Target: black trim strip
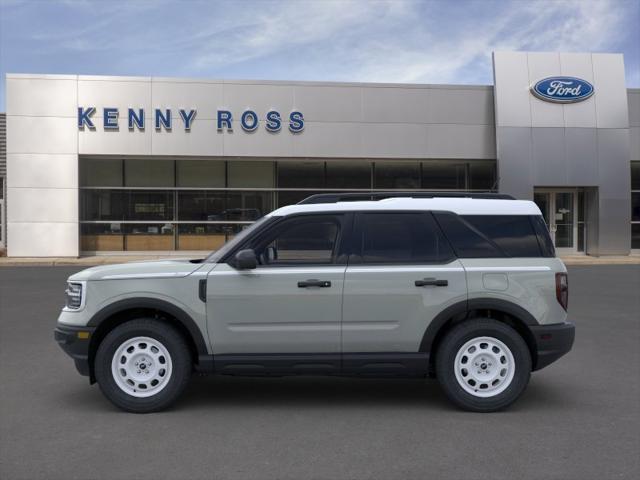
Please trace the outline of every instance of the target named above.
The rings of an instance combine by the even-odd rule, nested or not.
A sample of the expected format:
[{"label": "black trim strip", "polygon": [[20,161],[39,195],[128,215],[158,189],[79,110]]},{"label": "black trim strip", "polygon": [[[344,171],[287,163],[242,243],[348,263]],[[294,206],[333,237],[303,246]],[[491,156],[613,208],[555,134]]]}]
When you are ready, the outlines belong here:
[{"label": "black trim strip", "polygon": [[304,204],[335,203],[345,201],[372,201],[390,198],[404,197],[413,198],[464,198],[487,199],[498,199],[515,200],[513,196],[505,194],[495,193],[452,192],[424,191],[406,191],[397,190],[393,191],[361,192],[344,192],[315,194],[308,197],[297,203],[299,205]]},{"label": "black trim strip", "polygon": [[198,285],[198,294],[199,298],[201,301],[206,303],[207,285],[207,279],[200,279]]},{"label": "black trim strip", "polygon": [[[212,371],[217,374],[254,376],[309,375],[373,376],[377,377],[384,376],[420,377],[427,375],[429,364],[429,353],[401,352],[373,352],[371,353],[320,353],[302,354],[298,353],[286,354],[220,354],[212,356],[213,362]],[[207,370],[207,362],[202,362],[203,370]]]},{"label": "black trim strip", "polygon": [[256,376],[269,375],[277,376],[282,375],[321,375],[340,374],[341,368],[341,353],[317,353],[315,354],[219,354],[213,356],[215,373],[219,374]]},{"label": "black trim strip", "polygon": [[191,316],[178,307],[166,301],[152,298],[136,298],[132,299],[126,299],[112,303],[101,310],[90,319],[87,325],[93,327],[97,327],[106,319],[116,314],[127,310],[136,309],[153,309],[165,312],[175,318],[187,329],[195,344],[199,355],[205,355],[208,353],[205,341],[199,328]]},{"label": "black trim strip", "polygon": [[426,330],[420,345],[419,352],[427,353],[431,351],[431,347],[438,333],[448,320],[456,316],[466,315],[468,310],[467,307],[468,302],[466,300],[454,304],[441,311],[429,324]]},{"label": "black trim strip", "polygon": [[486,298],[478,298],[459,302],[448,307],[439,313],[430,323],[426,330],[420,345],[420,352],[430,352],[433,343],[441,329],[449,319],[458,316],[466,316],[470,310],[496,310],[504,312],[512,316],[530,327],[539,325],[536,319],[525,309],[515,304],[505,300]]},{"label": "black trim strip", "polygon": [[412,353],[398,352],[400,353],[390,353],[375,352],[371,353],[347,353],[343,354],[342,367],[342,375],[349,375],[394,376],[427,376],[429,365],[429,354],[424,352]]},{"label": "black trim strip", "polygon": [[484,298],[468,299],[468,310],[499,310],[505,312],[521,321],[527,325],[531,326],[535,326],[539,325],[536,319],[526,310],[518,305],[508,301],[499,299]]},{"label": "black trim strip", "polygon": [[536,343],[537,359],[533,368],[533,371],[539,370],[554,362],[571,350],[575,339],[575,327],[573,323],[567,322],[566,323],[534,326],[530,328]]}]

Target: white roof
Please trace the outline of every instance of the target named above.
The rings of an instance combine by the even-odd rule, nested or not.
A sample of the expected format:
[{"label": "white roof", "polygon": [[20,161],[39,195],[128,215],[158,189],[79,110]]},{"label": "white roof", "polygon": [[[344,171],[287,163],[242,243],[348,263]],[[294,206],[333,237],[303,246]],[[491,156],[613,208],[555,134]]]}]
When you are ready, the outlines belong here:
[{"label": "white roof", "polygon": [[447,211],[462,215],[542,215],[535,202],[523,200],[489,199],[459,198],[422,198],[396,197],[375,201],[353,201],[330,203],[307,204],[286,206],[271,212],[268,216],[285,216],[298,213],[311,212],[365,211],[391,211],[395,210],[438,211]]}]

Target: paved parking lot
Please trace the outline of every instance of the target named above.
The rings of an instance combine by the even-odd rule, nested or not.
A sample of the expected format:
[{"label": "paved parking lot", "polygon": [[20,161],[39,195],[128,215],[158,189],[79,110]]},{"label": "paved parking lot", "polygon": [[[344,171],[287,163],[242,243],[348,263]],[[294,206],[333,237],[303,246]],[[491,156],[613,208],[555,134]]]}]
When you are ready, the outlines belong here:
[{"label": "paved parking lot", "polygon": [[578,326],[575,350],[557,363],[533,375],[528,391],[510,411],[487,415],[462,412],[452,408],[440,392],[437,383],[414,380],[367,380],[312,378],[257,379],[196,377],[174,410],[145,416],[122,413],[111,406],[86,379],[77,375],[70,359],[53,343],[52,330],[63,298],[64,278],[79,268],[51,267],[0,267],[0,479],[272,479],[423,479],[427,478],[554,479],[640,479],[640,266],[570,266],[570,315]]}]

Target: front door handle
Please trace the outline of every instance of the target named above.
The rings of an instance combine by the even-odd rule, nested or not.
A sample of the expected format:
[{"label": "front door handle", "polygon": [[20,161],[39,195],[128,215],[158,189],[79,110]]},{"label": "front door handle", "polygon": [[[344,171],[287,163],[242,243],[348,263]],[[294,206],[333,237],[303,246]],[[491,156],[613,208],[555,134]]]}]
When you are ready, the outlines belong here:
[{"label": "front door handle", "polygon": [[303,281],[299,281],[297,284],[299,288],[316,287],[326,288],[331,287],[331,282],[329,281],[323,281],[315,279],[308,279],[310,280]]},{"label": "front door handle", "polygon": [[415,282],[415,287],[434,286],[443,287],[448,286],[448,280],[439,279],[431,278],[426,278],[422,280],[416,280]]}]

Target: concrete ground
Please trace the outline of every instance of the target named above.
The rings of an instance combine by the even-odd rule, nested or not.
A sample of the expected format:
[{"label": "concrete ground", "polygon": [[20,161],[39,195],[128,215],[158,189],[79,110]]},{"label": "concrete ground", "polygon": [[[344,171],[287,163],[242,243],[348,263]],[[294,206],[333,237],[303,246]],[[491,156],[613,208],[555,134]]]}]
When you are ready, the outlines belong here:
[{"label": "concrete ground", "polygon": [[53,341],[52,331],[62,300],[65,277],[80,268],[0,267],[0,478],[5,479],[335,479],[578,479],[640,479],[640,266],[570,266],[570,315],[578,327],[574,350],[555,364],[534,374],[526,394],[508,411],[494,414],[475,414],[458,411],[447,402],[435,381],[313,378],[264,379],[196,377],[178,404],[171,411],[143,416],[122,413],[104,399],[97,388],[75,373],[72,363]]}]

